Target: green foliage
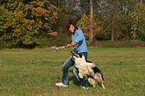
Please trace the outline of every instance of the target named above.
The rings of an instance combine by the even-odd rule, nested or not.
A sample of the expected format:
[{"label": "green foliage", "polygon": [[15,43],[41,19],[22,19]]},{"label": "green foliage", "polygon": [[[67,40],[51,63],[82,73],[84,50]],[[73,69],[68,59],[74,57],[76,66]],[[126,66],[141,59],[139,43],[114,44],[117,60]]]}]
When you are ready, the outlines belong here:
[{"label": "green foliage", "polygon": [[65,34],[62,35],[52,36],[48,38],[45,38],[40,36],[38,40],[39,43],[40,44],[35,47],[37,48],[46,48],[54,46],[66,46],[64,45],[70,44],[71,40],[70,36],[64,35]]},{"label": "green foliage", "polygon": [[9,10],[3,8],[2,6],[1,8],[3,13],[0,17],[0,18],[2,22],[0,24],[1,28],[0,32],[1,36],[1,39],[7,43],[6,47],[10,47],[18,45],[30,45],[37,44],[37,42],[36,37],[38,33],[36,29],[35,22],[33,20],[29,20],[24,18],[23,10],[21,9],[22,3],[19,3],[18,6],[14,12],[10,11],[7,11]]},{"label": "green foliage", "polygon": [[37,30],[41,33],[39,34],[44,34],[53,33],[52,29],[51,28],[51,27],[55,22],[56,24],[55,19],[57,19],[57,7],[49,3],[50,2],[46,0],[42,1],[36,0],[38,1],[33,1],[28,4],[27,3],[24,7],[25,18],[27,18],[31,20],[34,20],[37,27],[38,27]]},{"label": "green foliage", "polygon": [[[82,17],[77,23],[78,27],[80,27],[83,31],[86,38],[88,44],[90,44],[89,40],[90,32],[90,17],[88,16],[84,13],[82,16]],[[94,31],[93,34],[94,32],[94,37],[98,37],[101,33],[102,35],[101,29],[102,31],[102,23],[98,18],[94,16],[93,30]]]},{"label": "green foliage", "polygon": [[64,34],[66,34],[64,35],[68,34],[66,27],[66,24],[69,19],[77,20],[77,16],[75,15],[71,12],[71,8],[65,7],[65,5],[61,5],[61,3],[57,11],[58,13],[58,19],[57,19],[55,24],[53,26],[53,30],[54,30],[59,33],[57,34],[60,35],[60,36]]},{"label": "green foliage", "polygon": [[134,8],[133,12],[129,14],[129,15],[131,19],[131,31],[132,29],[131,33],[132,37],[133,40],[137,39],[141,38],[140,39],[144,40],[145,34],[145,5],[143,4],[138,4],[140,5],[136,5]]},{"label": "green foliage", "polygon": [[[70,0],[72,1],[64,0],[9,0],[1,0],[0,3],[0,43],[1,43],[0,47],[5,47],[9,48],[14,47],[26,47],[45,46],[45,42],[47,46],[56,45],[63,45],[61,41],[65,42],[64,44],[72,42],[68,36],[69,34],[66,29],[66,22],[70,19],[74,19],[77,23],[77,24],[83,31],[85,35],[88,44],[90,29],[90,4],[89,0]],[[110,0],[93,0],[93,13],[94,17],[93,28],[94,38],[97,40],[109,40],[114,38],[114,40],[145,40],[145,4],[143,0],[116,0],[118,1]]]},{"label": "green foliage", "polygon": [[0,14],[2,14],[0,17],[0,25],[1,27],[0,32],[1,40],[5,41],[6,43],[5,47],[15,47],[13,46],[20,47],[29,47],[30,45],[33,47],[37,44],[39,44],[38,40],[37,42],[38,36],[38,34],[55,35],[57,35],[57,33],[52,31],[51,26],[55,23],[55,19],[57,19],[57,8],[53,5],[51,4],[47,1],[39,1],[37,0],[37,2],[35,1],[30,2],[29,4],[25,4],[25,5],[21,2],[16,1],[13,3],[9,3],[5,4],[5,9],[4,6],[0,6],[1,13]]},{"label": "green foliage", "polygon": [[83,17],[77,22],[78,27],[83,31],[85,36],[88,41],[89,38],[89,34],[90,24],[90,20],[89,15],[88,17],[85,13],[81,16]]}]

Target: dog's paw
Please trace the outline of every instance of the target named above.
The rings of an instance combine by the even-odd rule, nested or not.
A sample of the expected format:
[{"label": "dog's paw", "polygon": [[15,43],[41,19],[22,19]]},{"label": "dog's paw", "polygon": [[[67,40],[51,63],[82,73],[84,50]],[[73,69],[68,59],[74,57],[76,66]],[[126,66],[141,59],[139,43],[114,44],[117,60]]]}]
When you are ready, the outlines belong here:
[{"label": "dog's paw", "polygon": [[96,87],[95,83],[93,86],[94,87]]}]

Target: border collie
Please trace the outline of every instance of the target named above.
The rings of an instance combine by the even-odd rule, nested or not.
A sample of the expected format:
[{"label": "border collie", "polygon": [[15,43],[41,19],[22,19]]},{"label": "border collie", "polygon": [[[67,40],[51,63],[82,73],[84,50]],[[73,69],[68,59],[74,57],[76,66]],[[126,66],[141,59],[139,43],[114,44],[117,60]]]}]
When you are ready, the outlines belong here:
[{"label": "border collie", "polygon": [[75,67],[78,68],[79,72],[78,74],[80,78],[84,78],[82,77],[87,76],[88,80],[88,82],[89,82],[91,86],[92,84],[94,88],[96,85],[101,85],[105,90],[105,87],[103,83],[104,77],[103,79],[103,74],[101,72],[96,66],[95,64],[85,60],[85,59],[84,55],[80,56],[77,54],[71,51],[72,55],[72,59],[75,63]]}]

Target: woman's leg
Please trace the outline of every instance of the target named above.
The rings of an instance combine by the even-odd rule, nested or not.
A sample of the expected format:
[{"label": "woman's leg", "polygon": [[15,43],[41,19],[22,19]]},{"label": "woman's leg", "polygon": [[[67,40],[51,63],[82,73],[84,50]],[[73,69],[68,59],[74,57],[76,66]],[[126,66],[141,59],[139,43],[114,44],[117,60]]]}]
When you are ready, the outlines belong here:
[{"label": "woman's leg", "polygon": [[68,69],[75,64],[74,63],[72,60],[72,56],[70,56],[63,65],[62,67],[63,71],[62,82],[64,85],[68,85],[69,84],[68,80],[69,81]]}]

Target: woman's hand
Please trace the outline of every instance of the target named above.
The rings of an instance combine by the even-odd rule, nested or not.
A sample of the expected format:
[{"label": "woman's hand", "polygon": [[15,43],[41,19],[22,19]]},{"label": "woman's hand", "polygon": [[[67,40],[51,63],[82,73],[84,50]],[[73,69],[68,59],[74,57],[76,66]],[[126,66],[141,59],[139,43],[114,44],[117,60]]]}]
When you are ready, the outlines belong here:
[{"label": "woman's hand", "polygon": [[77,42],[76,44],[74,40],[71,44],[73,47],[74,45],[76,49],[78,46]]},{"label": "woman's hand", "polygon": [[74,46],[76,44],[75,41],[72,41],[71,45]]}]

